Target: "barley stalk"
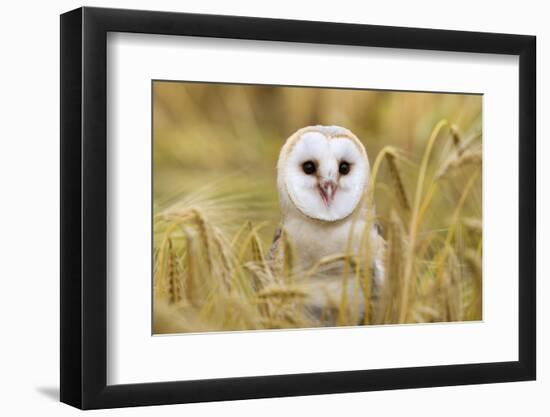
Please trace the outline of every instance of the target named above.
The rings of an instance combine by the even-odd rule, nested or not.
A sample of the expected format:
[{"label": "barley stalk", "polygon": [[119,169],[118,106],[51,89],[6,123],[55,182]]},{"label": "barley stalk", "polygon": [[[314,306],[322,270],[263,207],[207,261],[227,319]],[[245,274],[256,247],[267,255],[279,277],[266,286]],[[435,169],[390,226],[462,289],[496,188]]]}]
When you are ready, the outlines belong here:
[{"label": "barley stalk", "polygon": [[176,261],[176,256],[173,248],[171,238],[168,241],[168,249],[169,255],[168,266],[169,288],[168,287],[169,301],[170,304],[175,304],[180,302],[181,300],[180,284],[177,270]]},{"label": "barley stalk", "polygon": [[395,187],[397,192],[398,198],[404,210],[410,211],[410,206],[402,180],[398,167],[395,160],[395,155],[392,153],[386,153],[386,158],[388,162],[389,170],[394,181]]},{"label": "barley stalk", "polygon": [[422,198],[428,165],[429,160],[433,147],[441,129],[449,123],[445,120],[441,120],[433,130],[429,139],[428,144],[424,153],[418,177],[413,208],[409,227],[408,244],[405,257],[404,280],[403,284],[404,286],[400,304],[400,312],[399,323],[405,323],[407,319],[407,306],[411,297],[411,286],[414,264],[414,251],[419,227],[418,218],[422,201]]}]

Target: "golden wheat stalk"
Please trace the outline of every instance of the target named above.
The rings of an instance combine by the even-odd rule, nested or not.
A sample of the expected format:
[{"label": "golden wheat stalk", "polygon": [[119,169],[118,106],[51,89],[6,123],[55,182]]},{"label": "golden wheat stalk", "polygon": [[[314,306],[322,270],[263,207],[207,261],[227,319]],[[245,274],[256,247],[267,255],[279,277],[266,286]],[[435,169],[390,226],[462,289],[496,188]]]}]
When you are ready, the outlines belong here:
[{"label": "golden wheat stalk", "polygon": [[193,306],[198,307],[200,298],[199,289],[199,272],[198,257],[194,249],[194,242],[192,236],[188,231],[184,230],[185,239],[186,239],[185,261],[186,269],[185,292],[187,301]]},{"label": "golden wheat stalk", "polygon": [[174,251],[171,238],[168,241],[168,250],[169,254],[168,267],[168,276],[169,278],[168,283],[169,283],[168,287],[169,303],[174,304],[181,302],[181,292],[179,279],[176,262],[177,263],[175,251]]},{"label": "golden wheat stalk", "polygon": [[443,164],[436,175],[436,179],[440,179],[446,176],[460,168],[469,165],[476,165],[481,166],[482,162],[482,156],[481,151],[470,151],[461,154],[456,157],[449,160]]},{"label": "golden wheat stalk", "polygon": [[397,192],[398,199],[402,206],[405,211],[410,211],[410,206],[409,202],[402,179],[400,172],[395,160],[395,153],[386,153],[386,158],[388,162],[389,169],[391,176],[394,181],[395,188]]},{"label": "golden wheat stalk", "polygon": [[464,150],[462,146],[463,146],[461,135],[460,135],[458,127],[454,124],[450,126],[450,132],[452,139],[453,144],[459,156],[461,155]]},{"label": "golden wheat stalk", "polygon": [[257,296],[260,300],[263,299],[277,298],[282,300],[300,298],[304,298],[307,296],[307,292],[299,287],[291,286],[281,286],[273,285],[260,291]]},{"label": "golden wheat stalk", "polygon": [[464,217],[466,218],[462,218],[462,222],[465,227],[470,230],[479,233],[483,232],[482,231],[482,220],[478,218],[470,217]]}]

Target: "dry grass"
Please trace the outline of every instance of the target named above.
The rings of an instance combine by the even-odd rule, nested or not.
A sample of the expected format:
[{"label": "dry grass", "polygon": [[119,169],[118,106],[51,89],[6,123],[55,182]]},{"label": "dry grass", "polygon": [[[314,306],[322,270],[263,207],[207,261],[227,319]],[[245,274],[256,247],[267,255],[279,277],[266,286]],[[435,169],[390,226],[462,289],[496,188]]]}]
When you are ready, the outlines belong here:
[{"label": "dry grass", "polygon": [[[269,262],[266,236],[273,227],[272,221],[261,222],[247,198],[239,199],[234,195],[215,198],[206,190],[155,207],[154,224],[154,333],[164,333],[317,327],[323,325],[325,316],[337,310],[337,325],[345,326],[358,324],[357,298],[326,293],[327,309],[320,319],[312,317],[305,307],[308,291],[307,281],[316,279],[324,267],[335,262],[345,262],[341,281],[355,280],[356,288],[368,302],[363,324],[383,324],[478,320],[482,319],[481,146],[481,135],[476,133],[465,141],[456,127],[443,120],[437,123],[426,139],[418,162],[410,157],[410,150],[384,146],[375,158],[366,199],[370,206],[377,202],[379,216],[366,219],[368,227],[375,221],[382,224],[386,241],[386,280],[375,297],[372,293],[368,250],[360,260],[346,254],[337,254],[321,261],[310,270],[299,274],[293,273],[292,244],[283,236],[284,245],[288,246],[283,268],[273,269]],[[367,248],[369,236],[366,232],[361,243]]]}]

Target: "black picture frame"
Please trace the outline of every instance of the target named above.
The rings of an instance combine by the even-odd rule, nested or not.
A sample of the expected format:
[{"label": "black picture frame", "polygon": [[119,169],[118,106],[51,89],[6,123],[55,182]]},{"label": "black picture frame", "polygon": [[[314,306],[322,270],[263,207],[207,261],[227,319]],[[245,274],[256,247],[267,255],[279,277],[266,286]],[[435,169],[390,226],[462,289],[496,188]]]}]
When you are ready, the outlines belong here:
[{"label": "black picture frame", "polygon": [[[304,21],[83,7],[61,15],[61,310],[61,401],[79,408],[88,409],[319,394],[534,380],[536,376],[536,225],[536,38],[532,36]],[[107,367],[107,180],[106,42],[108,32],[120,32],[328,44],[514,55],[519,56],[519,302],[519,361],[385,369],[264,376],[119,385],[106,385]]]}]

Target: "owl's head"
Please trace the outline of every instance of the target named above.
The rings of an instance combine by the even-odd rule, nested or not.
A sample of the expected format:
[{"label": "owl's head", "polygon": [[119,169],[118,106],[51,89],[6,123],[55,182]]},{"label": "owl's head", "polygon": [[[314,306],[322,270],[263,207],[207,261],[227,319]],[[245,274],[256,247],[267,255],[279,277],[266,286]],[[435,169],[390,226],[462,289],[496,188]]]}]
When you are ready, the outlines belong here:
[{"label": "owl's head", "polygon": [[324,221],[337,221],[345,218],[353,212],[363,197],[370,170],[366,150],[358,138],[349,130],[336,126],[309,126],[301,129],[288,138],[280,153],[278,163],[278,184],[280,201],[283,212],[294,209],[311,218]]}]

